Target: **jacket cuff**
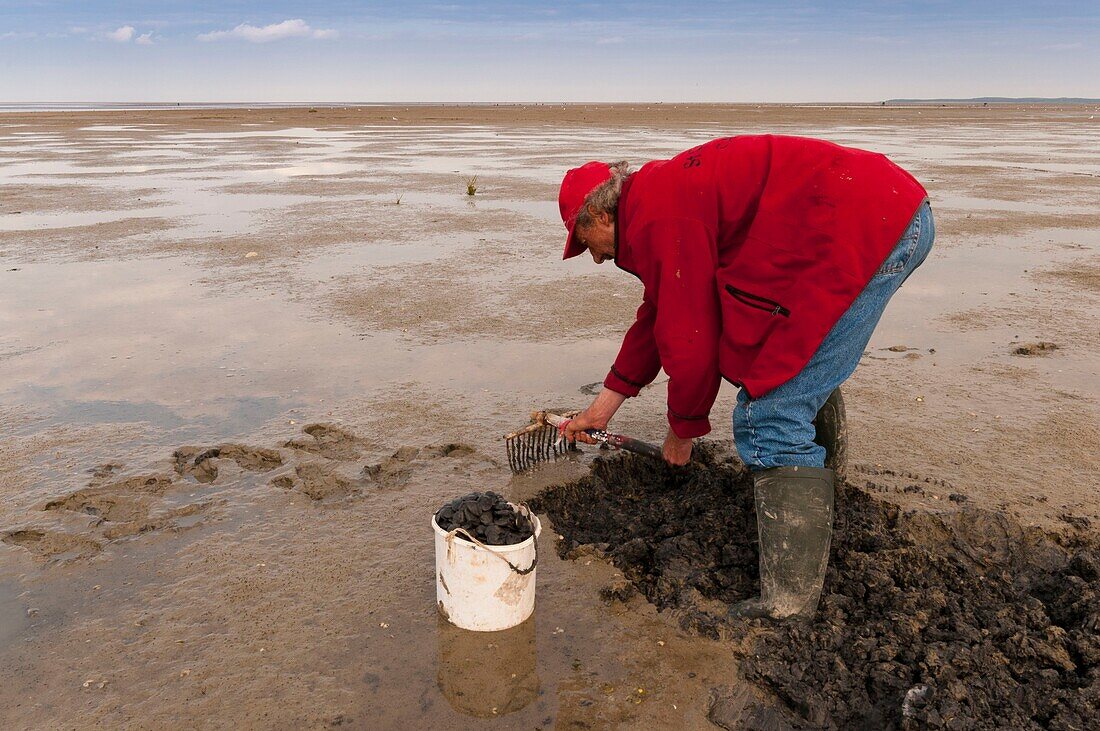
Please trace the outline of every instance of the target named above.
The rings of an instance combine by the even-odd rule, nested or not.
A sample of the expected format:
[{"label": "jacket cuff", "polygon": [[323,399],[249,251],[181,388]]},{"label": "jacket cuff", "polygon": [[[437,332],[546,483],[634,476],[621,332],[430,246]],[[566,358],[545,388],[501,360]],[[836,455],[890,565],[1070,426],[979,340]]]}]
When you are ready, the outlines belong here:
[{"label": "jacket cuff", "polygon": [[645,385],[626,379],[613,365],[603,383],[604,387],[628,397],[636,397],[643,385]]},{"label": "jacket cuff", "polygon": [[681,439],[686,439],[700,437],[708,434],[711,430],[711,425],[708,416],[692,417],[685,417],[677,415],[669,411],[667,415],[671,430]]}]

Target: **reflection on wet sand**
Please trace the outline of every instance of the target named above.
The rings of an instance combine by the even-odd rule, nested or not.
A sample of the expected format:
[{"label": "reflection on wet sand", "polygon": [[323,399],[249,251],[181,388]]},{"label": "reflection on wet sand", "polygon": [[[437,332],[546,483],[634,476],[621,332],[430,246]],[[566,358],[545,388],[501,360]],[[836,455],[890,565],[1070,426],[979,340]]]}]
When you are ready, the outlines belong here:
[{"label": "reflection on wet sand", "polygon": [[455,627],[440,615],[438,622],[439,655],[437,677],[439,690],[453,709],[465,715],[480,718],[494,718],[522,710],[539,696],[540,684],[536,664],[535,616],[515,627],[497,632],[475,632]]}]

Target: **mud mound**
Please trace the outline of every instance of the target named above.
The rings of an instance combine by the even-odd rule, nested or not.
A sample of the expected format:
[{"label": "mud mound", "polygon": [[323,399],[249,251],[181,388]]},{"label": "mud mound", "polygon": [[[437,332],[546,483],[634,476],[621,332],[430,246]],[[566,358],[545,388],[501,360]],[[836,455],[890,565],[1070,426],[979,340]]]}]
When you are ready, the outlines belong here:
[{"label": "mud mound", "polygon": [[[178,506],[167,505],[163,499],[164,494],[176,485],[169,474],[137,475],[103,485],[104,478],[112,476],[118,467],[109,470],[103,471],[96,468],[88,488],[46,501],[41,510],[48,512],[71,512],[93,517],[85,530],[90,534],[97,535],[109,542],[134,535],[164,530],[179,531],[198,524],[211,503],[201,502]],[[81,535],[80,540],[92,540]]]},{"label": "mud mound", "polygon": [[969,508],[939,516],[901,513],[897,507],[849,486],[838,495],[836,531],[820,609],[810,625],[728,621],[724,609],[757,590],[756,532],[750,475],[724,449],[702,444],[697,463],[678,470],[628,456],[596,461],[590,474],[577,481],[545,490],[531,505],[547,513],[564,539],[558,545],[563,556],[585,550],[603,553],[659,608],[673,613],[684,627],[712,637],[737,638],[744,676],[772,695],[792,726],[810,728],[1088,728],[1100,714],[1100,555],[1096,544],[1064,547],[1054,538],[1019,525],[1005,516]]},{"label": "mud mound", "polygon": [[[113,492],[109,489],[100,488],[79,491],[64,497],[47,502],[42,509],[46,511],[69,511],[92,516],[96,519],[91,528],[100,528],[104,538],[111,541],[143,533],[162,530],[180,530],[197,524],[203,512],[210,508],[210,502],[194,503],[174,508],[153,505],[147,500]],[[152,514],[155,507],[159,507],[158,513]]]},{"label": "mud mound", "polygon": [[43,562],[61,563],[90,557],[100,552],[102,546],[97,542],[85,537],[52,530],[30,528],[10,531],[0,537],[3,543],[26,549],[37,559]]},{"label": "mud mound", "polygon": [[304,426],[302,430],[306,436],[296,437],[286,442],[285,446],[291,448],[312,453],[329,459],[344,460],[355,460],[368,445],[365,440],[346,430],[331,424],[315,423]]},{"label": "mud mound", "polygon": [[173,479],[168,475],[156,473],[158,474],[137,475],[120,480],[102,488],[118,492],[126,492],[150,495],[158,495],[163,493],[173,485]]},{"label": "mud mound", "polygon": [[1038,341],[1040,342],[1028,343],[1013,347],[1012,354],[1020,356],[1033,356],[1046,354],[1059,349],[1058,345],[1052,342],[1044,341]]},{"label": "mud mound", "polygon": [[214,448],[182,447],[176,450],[173,455],[175,470],[180,476],[189,476],[204,484],[214,482],[218,476],[217,460],[232,460],[242,469],[252,472],[264,472],[273,470],[283,464],[283,457],[276,450],[237,444],[224,444]]},{"label": "mud mound", "polygon": [[92,484],[106,480],[115,475],[118,471],[122,469],[123,465],[116,463],[103,463],[88,470],[88,474],[91,475]]},{"label": "mud mound", "polygon": [[364,476],[382,488],[398,488],[404,486],[412,478],[413,470],[410,463],[417,458],[420,450],[414,447],[405,446],[400,448],[391,456],[378,463],[366,465],[363,469]]},{"label": "mud mound", "polygon": [[100,474],[95,473],[88,489],[80,490],[62,497],[48,501],[42,508],[45,512],[62,510],[82,513],[93,516],[105,522],[134,521],[144,519],[149,513],[149,498],[160,495],[172,486],[171,476],[160,474],[138,475],[103,485]]},{"label": "mud mound", "polygon": [[406,445],[399,448],[391,455],[380,462],[366,465],[363,470],[364,476],[383,489],[400,488],[408,483],[417,467],[424,467],[424,463],[446,458],[455,459],[467,458],[484,459],[473,446],[460,443],[446,443],[418,447]]},{"label": "mud mound", "polygon": [[88,514],[109,522],[138,520],[147,517],[150,508],[138,499],[130,496],[113,494],[95,490],[82,490],[61,498],[47,502],[43,509],[47,511],[64,510]]},{"label": "mud mound", "polygon": [[337,464],[313,462],[304,462],[295,466],[294,471],[277,476],[271,480],[270,484],[277,488],[294,490],[303,494],[311,500],[318,501],[336,498],[341,498],[360,493],[363,486],[361,479],[351,477]]},{"label": "mud mound", "polygon": [[418,456],[421,459],[433,459],[445,457],[464,457],[474,455],[478,452],[473,446],[461,443],[446,443],[442,444],[429,445],[419,451]]}]

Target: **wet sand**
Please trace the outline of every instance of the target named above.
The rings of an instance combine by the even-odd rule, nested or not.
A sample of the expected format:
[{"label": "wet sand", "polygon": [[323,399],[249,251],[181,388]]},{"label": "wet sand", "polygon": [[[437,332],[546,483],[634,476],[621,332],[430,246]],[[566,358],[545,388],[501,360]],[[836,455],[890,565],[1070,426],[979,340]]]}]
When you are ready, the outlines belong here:
[{"label": "wet sand", "polygon": [[[543,550],[537,613],[530,628],[483,652],[527,668],[503,694],[472,699],[477,671],[455,657],[474,651],[435,617],[429,516],[443,501],[480,488],[523,499],[584,473],[589,455],[511,479],[499,435],[518,427],[532,408],[585,405],[581,387],[602,378],[641,295],[632,276],[588,261],[561,262],[555,187],[563,170],[591,158],[645,161],[723,134],[766,132],[813,135],[885,152],[926,182],[937,218],[937,248],[895,298],[847,390],[852,483],[907,510],[940,514],[966,504],[1068,537],[1093,536],[1100,517],[1100,286],[1100,111],[1089,107],[955,107],[544,106],[41,113],[0,115],[0,651],[2,717],[8,727],[163,726],[198,718],[209,726],[406,727],[429,723],[513,728],[705,725],[713,688],[738,686],[736,659],[727,644],[686,631],[639,596],[606,604],[598,590],[617,580],[617,569],[597,557],[564,561]],[[664,432],[661,377],[616,418],[617,429],[658,442]],[[715,439],[727,439],[734,389],[724,386],[714,413]],[[466,180],[476,174],[478,193],[466,197]]]}]

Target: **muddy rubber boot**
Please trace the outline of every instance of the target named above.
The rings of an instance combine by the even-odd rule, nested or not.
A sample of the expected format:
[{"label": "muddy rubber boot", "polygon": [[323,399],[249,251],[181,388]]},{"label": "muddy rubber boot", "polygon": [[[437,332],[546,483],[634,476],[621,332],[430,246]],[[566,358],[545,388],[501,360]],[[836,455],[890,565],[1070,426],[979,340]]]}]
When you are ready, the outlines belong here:
[{"label": "muddy rubber boot", "polygon": [[825,467],[834,470],[836,481],[842,483],[846,477],[846,464],[848,437],[847,432],[845,406],[839,386],[831,394],[819,410],[813,421],[815,432],[814,442],[826,449]]},{"label": "muddy rubber boot", "polygon": [[761,596],[735,604],[728,613],[732,617],[811,618],[819,601],[828,560],[833,525],[834,475],[831,469],[807,467],[780,467],[762,471],[753,476],[759,541]]}]

